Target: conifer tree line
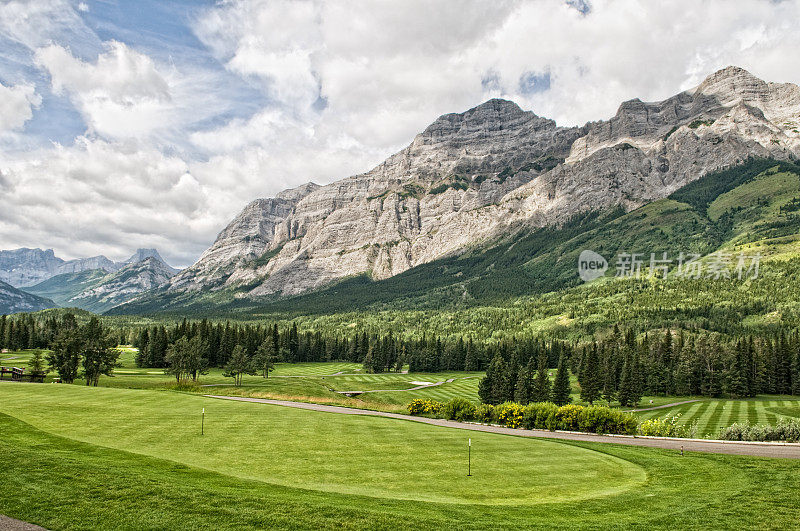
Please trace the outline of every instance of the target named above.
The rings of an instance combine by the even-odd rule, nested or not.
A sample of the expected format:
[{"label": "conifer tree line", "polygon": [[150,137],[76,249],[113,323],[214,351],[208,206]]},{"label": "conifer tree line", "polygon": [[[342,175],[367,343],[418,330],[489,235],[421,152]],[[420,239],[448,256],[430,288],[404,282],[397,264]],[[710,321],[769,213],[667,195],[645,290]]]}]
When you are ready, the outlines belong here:
[{"label": "conifer tree line", "polygon": [[[479,384],[478,394],[482,402],[495,405],[505,402],[516,402],[522,404],[533,402],[553,402],[559,405],[565,405],[571,401],[570,392],[569,362],[573,357],[574,347],[568,343],[560,340],[546,341],[538,339],[501,342],[488,348],[491,360],[486,369],[486,375]],[[556,367],[553,381],[550,380],[552,367]]]},{"label": "conifer tree line", "polygon": [[744,398],[764,394],[800,395],[800,334],[797,330],[764,337],[747,336],[724,342],[718,334],[704,332],[689,334],[682,330],[667,330],[648,333],[637,339],[631,329],[622,334],[616,325],[609,336],[584,345],[579,351],[574,363],[581,389],[581,399],[591,403],[597,400],[618,401],[623,405],[634,405],[642,395],[678,396],[695,395],[711,397]]},{"label": "conifer tree line", "polygon": [[483,348],[462,340],[446,344],[438,339],[413,341],[397,339],[391,332],[385,335],[369,334],[364,332],[348,335],[299,332],[296,323],[281,327],[276,324],[255,325],[230,323],[211,323],[205,320],[196,322],[185,321],[171,328],[161,325],[140,329],[132,343],[139,349],[137,364],[143,367],[167,367],[169,363],[168,355],[170,347],[183,337],[189,340],[197,337],[197,345],[209,367],[225,367],[233,358],[239,347],[239,356],[251,360],[259,358],[259,350],[274,361],[295,363],[302,362],[346,361],[363,364],[366,372],[399,371],[408,363],[412,371],[483,370],[485,354]]},{"label": "conifer tree line", "polygon": [[[120,354],[115,348],[119,343],[118,338],[108,327],[103,326],[95,316],[81,326],[72,313],[65,313],[59,320],[54,316],[46,320],[40,325],[30,316],[23,315],[16,319],[0,316],[0,348],[17,350],[25,348],[49,349],[46,359],[49,370],[55,371],[63,383],[71,383],[79,377],[83,378],[87,385],[97,386],[102,375],[111,375]],[[40,353],[36,353],[27,369],[36,373],[46,372]]]},{"label": "conifer tree line", "polygon": [[[549,345],[561,345],[565,364],[578,378],[581,400],[590,403],[598,401],[618,402],[625,407],[637,405],[643,396],[695,396],[743,398],[764,394],[800,395],[800,333],[793,331],[760,338],[749,336],[732,341],[722,341],[718,334],[703,332],[690,334],[682,330],[651,331],[638,339],[632,329],[622,333],[617,325],[609,334],[576,347],[555,342]],[[479,389],[480,399],[486,403],[552,401],[560,405],[564,404],[563,394],[555,395],[557,380],[561,392],[569,387],[568,370],[555,378],[549,399],[546,391],[549,383],[545,378],[551,374],[542,367],[553,367],[551,353],[545,366],[544,357],[536,363],[530,357],[527,363],[502,348],[489,364]]]},{"label": "conifer tree line", "polygon": [[[366,372],[398,371],[407,364],[410,372],[489,371],[495,379],[485,393],[485,401],[523,401],[530,397],[542,398],[545,385],[540,365],[543,361],[546,369],[556,368],[560,359],[579,380],[582,401],[593,402],[601,400],[633,406],[645,395],[696,395],[712,397],[749,397],[761,394],[800,395],[800,329],[781,330],[730,338],[717,333],[682,329],[638,331],[631,328],[623,330],[617,325],[582,343],[534,338],[514,338],[497,343],[458,338],[423,337],[419,339],[402,339],[390,333],[344,332],[301,332],[295,323],[280,326],[274,323],[254,324],[184,320],[171,326],[129,327],[103,327],[103,334],[111,344],[133,344],[140,349],[136,361],[139,366],[170,369],[174,365],[176,379],[195,378],[209,367],[225,368],[237,353],[237,369],[267,375],[273,362],[344,361],[363,363]],[[63,312],[0,316],[0,349],[50,348],[64,327]],[[552,371],[548,371],[551,394],[554,383]],[[190,343],[175,345],[183,338]]]}]

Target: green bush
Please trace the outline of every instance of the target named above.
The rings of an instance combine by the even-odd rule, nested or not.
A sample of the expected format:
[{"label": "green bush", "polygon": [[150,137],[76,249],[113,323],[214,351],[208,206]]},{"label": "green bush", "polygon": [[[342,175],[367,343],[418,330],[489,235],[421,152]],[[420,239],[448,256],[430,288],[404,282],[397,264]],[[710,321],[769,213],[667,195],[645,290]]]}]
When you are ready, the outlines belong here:
[{"label": "green bush", "polygon": [[520,404],[512,402],[506,402],[496,407],[496,416],[499,423],[510,428],[518,428],[522,427],[524,407]]},{"label": "green bush", "polygon": [[579,417],[579,430],[588,432],[604,434],[622,434],[633,435],[637,433],[638,420],[632,415],[612,408],[597,406],[590,406],[583,409]]},{"label": "green bush", "polygon": [[605,434],[614,434],[633,435],[637,433],[638,421],[634,415],[606,407],[596,406],[565,405],[561,407],[549,402],[531,403],[525,406],[510,401],[496,406],[494,416],[498,423],[513,428],[560,430]]},{"label": "green bush", "polygon": [[522,423],[524,428],[529,429],[554,429],[555,413],[558,411],[559,407],[553,403],[549,402],[540,402],[536,403],[531,403],[525,406],[523,414],[523,419]]},{"label": "green bush", "polygon": [[580,417],[584,408],[581,406],[570,404],[569,405],[561,406],[555,414],[555,429],[571,431],[580,431]]},{"label": "green bush", "polygon": [[646,420],[639,425],[638,434],[645,436],[668,437],[689,438],[693,437],[696,433],[696,425],[687,426],[677,424],[680,417],[680,413],[676,416],[652,419]]},{"label": "green bush", "polygon": [[441,411],[443,407],[443,403],[428,399],[414,399],[408,404],[407,408],[410,415],[422,415],[437,416]]},{"label": "green bush", "polygon": [[773,441],[800,442],[800,420],[796,419],[780,419],[775,426],[763,425],[752,425],[735,423],[729,427],[722,429],[718,437],[723,440],[742,441]]},{"label": "green bush", "polygon": [[477,407],[475,416],[480,422],[487,423],[492,423],[496,421],[496,416],[495,407],[490,404],[482,404]]},{"label": "green bush", "polygon": [[445,404],[442,411],[444,417],[451,420],[462,421],[473,420],[476,415],[476,406],[464,398],[460,397],[455,397]]}]

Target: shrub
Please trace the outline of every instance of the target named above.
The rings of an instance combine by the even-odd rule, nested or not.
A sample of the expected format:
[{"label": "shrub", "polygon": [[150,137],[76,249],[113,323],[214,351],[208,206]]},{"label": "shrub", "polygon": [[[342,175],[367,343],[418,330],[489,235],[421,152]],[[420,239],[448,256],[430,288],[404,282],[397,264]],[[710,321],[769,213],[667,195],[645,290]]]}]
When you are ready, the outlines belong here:
[{"label": "shrub", "polygon": [[800,442],[800,420],[796,419],[780,419],[775,426],[753,425],[736,423],[720,431],[719,438],[723,440],[744,441],[773,441]]},{"label": "shrub", "polygon": [[671,417],[668,416],[660,419],[650,419],[643,422],[638,429],[639,434],[645,436],[667,437],[690,438],[696,434],[696,425],[687,426],[678,424],[679,414]]},{"label": "shrub", "polygon": [[550,427],[554,423],[549,419],[554,418],[555,414],[558,410],[558,406],[550,402],[539,402],[537,403],[531,403],[525,406],[523,413],[523,427],[527,429],[551,429]]},{"label": "shrub", "polygon": [[637,433],[638,421],[634,415],[606,407],[591,406],[584,409],[582,417],[578,420],[582,431],[604,434],[604,433],[633,435]]},{"label": "shrub", "polygon": [[428,399],[414,399],[408,404],[407,408],[410,415],[427,415],[436,416],[441,412],[443,405],[439,402]]},{"label": "shrub", "polygon": [[561,406],[555,414],[555,429],[571,431],[579,431],[580,429],[579,419],[584,408],[579,405],[569,405]]},{"label": "shrub", "polygon": [[476,414],[476,406],[462,397],[457,397],[452,399],[444,405],[442,412],[445,418],[452,420],[463,421],[474,419]]},{"label": "shrub", "polygon": [[496,407],[496,414],[498,422],[510,428],[518,428],[522,426],[524,406],[520,404],[512,402],[506,402]]},{"label": "shrub", "polygon": [[477,407],[475,415],[478,420],[484,423],[493,423],[496,419],[496,409],[493,405],[489,404],[482,404]]}]

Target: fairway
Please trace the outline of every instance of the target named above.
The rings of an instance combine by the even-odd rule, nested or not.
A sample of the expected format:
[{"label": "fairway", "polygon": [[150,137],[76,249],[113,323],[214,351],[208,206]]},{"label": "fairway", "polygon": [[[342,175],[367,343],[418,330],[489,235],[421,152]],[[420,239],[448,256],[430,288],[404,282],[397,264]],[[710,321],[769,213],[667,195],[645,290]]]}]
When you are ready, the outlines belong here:
[{"label": "fairway", "polygon": [[[4,384],[0,389],[0,411],[48,432],[97,445],[153,456],[241,478],[306,489],[398,499],[453,503],[523,505],[569,501],[621,493],[645,482],[645,470],[626,461],[602,453],[553,442],[482,434],[472,434],[386,419],[327,414],[262,405],[220,401],[197,396],[160,391],[128,390],[57,385]],[[466,477],[466,437],[473,438],[473,478]],[[200,411],[206,407],[205,436],[200,435]]]},{"label": "fairway", "polygon": [[722,428],[729,426],[734,423],[744,423],[764,425],[773,425],[781,418],[800,416],[800,401],[793,397],[761,397],[753,399],[737,400],[713,400],[703,399],[696,402],[668,408],[640,412],[636,415],[642,420],[657,418],[680,416],[676,422],[683,425],[690,425],[697,422],[697,437],[716,437]]}]

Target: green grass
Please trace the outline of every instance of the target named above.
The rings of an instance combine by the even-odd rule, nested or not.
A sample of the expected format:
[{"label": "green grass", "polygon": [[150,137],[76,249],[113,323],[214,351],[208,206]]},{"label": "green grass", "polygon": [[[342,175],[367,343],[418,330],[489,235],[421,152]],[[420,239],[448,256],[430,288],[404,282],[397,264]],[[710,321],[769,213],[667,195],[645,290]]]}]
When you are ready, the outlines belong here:
[{"label": "green grass", "polygon": [[[780,417],[800,416],[800,400],[795,397],[767,397],[742,400],[727,400],[701,399],[697,402],[674,407],[637,413],[638,417],[643,420],[657,418],[680,416],[677,422],[683,425],[697,424],[697,437],[715,437],[723,427],[727,427],[734,423],[743,423],[767,425],[774,425]],[[675,402],[685,400],[671,396],[670,401]]]},{"label": "green grass", "polygon": [[[474,468],[481,473],[481,483],[468,484],[463,476],[463,457],[467,434],[457,430],[443,430],[420,424],[373,417],[345,416],[280,407],[218,400],[176,393],[48,385],[6,384],[0,391],[0,410],[47,432],[98,445],[163,458],[236,477],[308,489],[387,498],[439,502],[517,505],[562,501],[613,494],[632,488],[646,480],[643,470],[624,461],[601,454],[546,441],[491,436],[487,434],[470,434],[476,449]],[[200,409],[206,411],[205,436],[200,436]],[[90,419],[103,419],[101,431]]]},{"label": "green grass", "polygon": [[[251,375],[244,376],[242,387],[235,387],[230,378],[223,377],[221,369],[212,369],[200,378],[201,387],[194,390],[199,393],[289,399],[388,411],[403,411],[406,405],[415,398],[432,399],[443,403],[460,396],[478,405],[478,384],[484,372],[400,373],[365,374],[360,364],[345,362],[309,363],[279,363],[267,379]],[[800,417],[800,398],[764,396],[746,400],[711,399],[699,397],[647,396],[640,401],[638,408],[656,407],[687,400],[699,400],[690,404],[636,413],[641,420],[679,416],[678,423],[689,425],[696,423],[698,437],[715,437],[721,429],[735,423],[765,424],[774,425],[780,417]],[[102,377],[99,384],[103,387],[141,389],[163,389],[175,382],[160,369],[134,367],[135,349],[123,346],[120,361],[121,367],[115,370],[115,377]],[[0,364],[25,366],[34,351],[27,350],[0,354]],[[572,403],[581,403],[576,375],[571,375]],[[439,385],[413,390],[418,385],[411,382],[431,382]],[[338,392],[369,391],[351,398]],[[47,381],[51,381],[54,375],[50,374]]]},{"label": "green grass", "polygon": [[[473,432],[474,476],[468,479],[462,470],[464,432],[387,419],[354,418],[252,404],[235,404],[166,392],[4,384],[0,388],[0,409],[15,416],[0,415],[0,452],[5,460],[0,472],[0,513],[55,529],[231,529],[288,528],[303,529],[562,528],[713,529],[728,528],[788,529],[800,519],[800,465],[797,461],[707,454],[685,454],[655,449],[580,443],[560,443]],[[423,497],[473,499],[482,494],[494,500],[500,494],[527,490],[534,492],[520,504],[503,499],[498,504],[422,501]],[[195,431],[196,408],[203,403],[209,413],[209,432],[202,439]],[[591,489],[612,489],[622,470],[630,472],[632,483],[600,497]],[[484,484],[507,470],[503,483],[490,489]],[[357,438],[356,450],[345,445]],[[353,484],[362,477],[367,484]]]}]

